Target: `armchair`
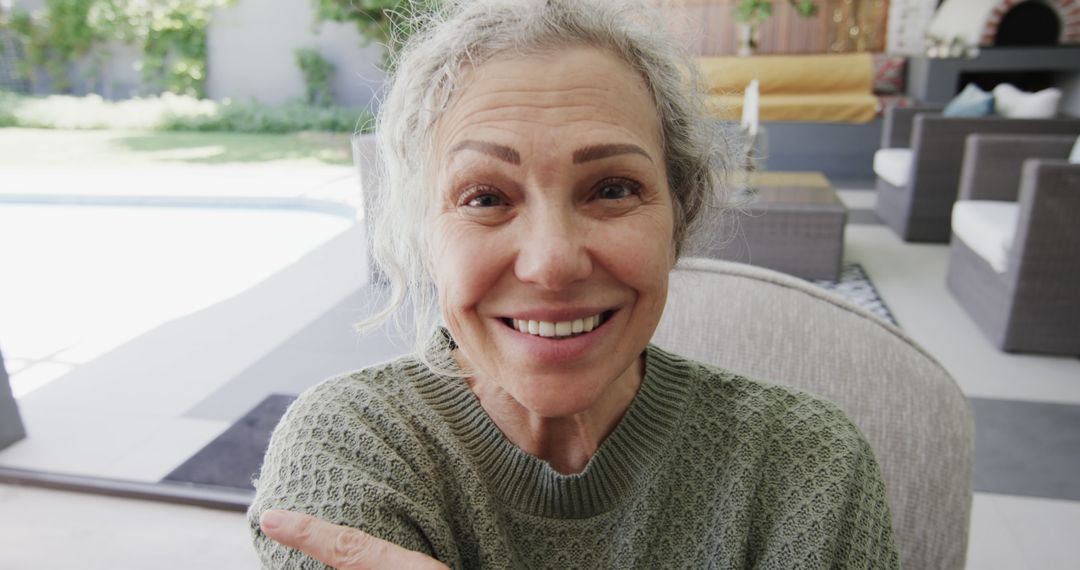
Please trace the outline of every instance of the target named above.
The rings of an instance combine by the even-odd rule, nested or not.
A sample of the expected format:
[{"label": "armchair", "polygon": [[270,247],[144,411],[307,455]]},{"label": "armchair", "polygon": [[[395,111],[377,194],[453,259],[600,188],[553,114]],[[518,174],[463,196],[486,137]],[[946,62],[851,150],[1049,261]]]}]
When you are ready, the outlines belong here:
[{"label": "armchair", "polygon": [[938,107],[891,108],[886,109],[881,148],[875,155],[874,168],[877,178],[877,215],[905,241],[946,243],[949,239],[952,204],[956,201],[966,136],[976,133],[1008,134],[1080,135],[1080,118],[1026,119],[994,117],[972,118],[952,118],[942,116]]},{"label": "armchair", "polygon": [[958,201],[954,212],[946,283],[951,293],[989,339],[1002,350],[1080,355],[1080,164],[1070,164],[1065,160],[1077,137],[973,135],[967,139]]},{"label": "armchair", "polygon": [[891,504],[895,535],[903,568],[963,568],[967,549],[974,455],[974,425],[968,402],[946,370],[895,327],[805,281],[764,268],[710,259],[683,259],[672,273],[667,305],[653,342],[680,354],[763,380],[786,384],[825,397],[841,407],[867,437],[881,466]]}]

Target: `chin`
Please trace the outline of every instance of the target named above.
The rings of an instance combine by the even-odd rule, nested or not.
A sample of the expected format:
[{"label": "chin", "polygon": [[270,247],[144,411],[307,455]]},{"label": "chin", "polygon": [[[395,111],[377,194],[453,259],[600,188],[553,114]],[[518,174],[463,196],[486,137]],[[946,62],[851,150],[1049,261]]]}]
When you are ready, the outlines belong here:
[{"label": "chin", "polygon": [[[595,407],[600,400],[604,390],[613,384],[617,375],[607,371],[596,371],[589,373],[540,375],[531,377],[520,386],[517,394],[510,393],[520,404],[534,414],[547,418],[567,417],[586,412]],[[522,378],[529,377],[523,374]]]}]

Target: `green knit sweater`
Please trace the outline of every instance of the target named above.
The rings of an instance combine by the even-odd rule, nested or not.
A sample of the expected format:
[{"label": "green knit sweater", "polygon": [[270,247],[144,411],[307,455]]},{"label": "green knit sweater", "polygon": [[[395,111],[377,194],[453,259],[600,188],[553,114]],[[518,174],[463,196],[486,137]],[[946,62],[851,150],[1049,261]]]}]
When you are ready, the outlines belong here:
[{"label": "green knit sweater", "polygon": [[897,568],[899,564],[883,482],[870,446],[840,410],[817,398],[791,389],[758,382],[681,358],[649,345],[644,380],[632,405],[581,474],[563,475],[507,441],[462,380],[434,375],[414,358],[406,358],[321,383],[301,396],[290,408],[273,434],[249,516],[256,549],[267,568],[324,568],[320,563],[270,540],[258,530],[258,516],[270,507],[306,512],[336,523],[358,528],[402,546],[434,556],[453,568]]}]

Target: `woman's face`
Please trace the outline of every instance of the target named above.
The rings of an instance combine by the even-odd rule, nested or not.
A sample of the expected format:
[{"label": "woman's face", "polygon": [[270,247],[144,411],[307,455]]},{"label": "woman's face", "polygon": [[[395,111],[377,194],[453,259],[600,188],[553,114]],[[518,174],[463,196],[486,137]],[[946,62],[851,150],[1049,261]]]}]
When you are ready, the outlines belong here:
[{"label": "woman's face", "polygon": [[435,139],[437,203],[430,226],[431,264],[444,317],[460,349],[459,356],[481,382],[493,382],[526,409],[543,417],[564,417],[597,407],[620,380],[637,381],[641,370],[635,365],[653,334],[665,304],[669,271],[674,263],[673,212],[655,107],[641,77],[616,57],[598,50],[580,47],[543,55],[499,58],[471,71],[467,86],[439,121]]}]

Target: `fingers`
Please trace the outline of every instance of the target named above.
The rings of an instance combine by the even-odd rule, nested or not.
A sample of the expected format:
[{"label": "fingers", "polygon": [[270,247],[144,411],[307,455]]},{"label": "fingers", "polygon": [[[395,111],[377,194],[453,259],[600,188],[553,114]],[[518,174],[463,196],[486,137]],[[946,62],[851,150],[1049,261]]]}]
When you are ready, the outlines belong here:
[{"label": "fingers", "polygon": [[377,570],[403,568],[446,569],[444,565],[431,558],[352,528],[336,525],[308,515],[280,510],[268,510],[260,517],[260,525],[264,533],[272,539],[282,544],[302,551],[319,561],[339,570]]}]

